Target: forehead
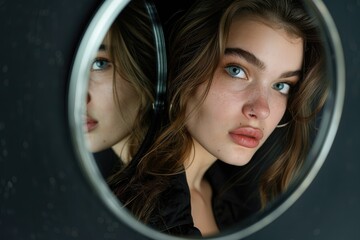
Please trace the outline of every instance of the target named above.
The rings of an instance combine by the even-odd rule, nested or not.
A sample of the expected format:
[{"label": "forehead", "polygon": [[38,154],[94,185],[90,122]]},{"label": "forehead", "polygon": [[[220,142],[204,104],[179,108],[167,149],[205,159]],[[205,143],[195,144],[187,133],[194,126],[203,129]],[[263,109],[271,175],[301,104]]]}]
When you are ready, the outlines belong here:
[{"label": "forehead", "polygon": [[301,37],[289,32],[279,25],[264,18],[247,14],[243,14],[233,19],[230,26],[228,37],[226,43],[226,48],[239,48],[252,53],[258,58],[266,63],[266,65],[274,65],[273,62],[279,63],[292,69],[300,68],[302,64],[303,50],[303,41]]},{"label": "forehead", "polygon": [[[266,27],[282,33],[290,40],[296,40],[302,39],[300,31],[294,26],[289,23],[286,23],[280,20],[274,16],[269,15],[263,16],[256,15],[248,13],[244,13],[242,14],[237,16],[233,18],[230,26],[236,25],[244,27],[244,25],[248,25],[250,24],[254,27],[254,24],[258,26],[263,25],[260,27],[264,28]],[[245,22],[244,24],[240,23]]]},{"label": "forehead", "polygon": [[111,44],[110,32],[107,32],[98,50],[101,51],[107,51],[111,50],[108,48],[112,45]]}]

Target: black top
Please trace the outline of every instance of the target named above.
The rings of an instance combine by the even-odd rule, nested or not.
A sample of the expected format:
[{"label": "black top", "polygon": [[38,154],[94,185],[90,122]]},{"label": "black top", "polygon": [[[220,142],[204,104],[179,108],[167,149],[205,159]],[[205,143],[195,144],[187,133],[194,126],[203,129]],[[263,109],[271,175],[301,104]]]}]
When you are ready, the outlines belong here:
[{"label": "black top", "polygon": [[111,175],[115,165],[121,162],[119,158],[111,148],[99,152],[93,153],[93,156],[98,167],[100,172],[105,179]]},{"label": "black top", "polygon": [[[253,189],[257,189],[249,179],[243,178],[239,182],[237,176],[243,172],[243,167],[238,167],[226,164],[221,161],[216,161],[207,172],[205,176],[212,188],[213,194],[212,203],[215,220],[219,229],[223,230],[232,226],[240,222],[253,213],[257,212],[260,208],[258,193]],[[148,225],[153,228],[165,233],[181,236],[201,236],[200,232],[194,225],[191,213],[191,208],[190,191],[187,182],[185,172],[169,177],[171,178],[168,189],[162,193],[158,206],[149,221]],[[110,172],[110,165],[114,164],[116,157],[115,152],[108,150],[104,153],[94,155],[101,171],[104,177]]]},{"label": "black top", "polygon": [[190,195],[190,191],[187,184],[185,172],[171,177],[170,184],[166,191],[163,192],[160,199],[159,206],[152,215],[149,222],[149,226],[158,230],[162,232],[182,236],[195,235],[201,236],[200,232],[194,225],[191,213]]}]

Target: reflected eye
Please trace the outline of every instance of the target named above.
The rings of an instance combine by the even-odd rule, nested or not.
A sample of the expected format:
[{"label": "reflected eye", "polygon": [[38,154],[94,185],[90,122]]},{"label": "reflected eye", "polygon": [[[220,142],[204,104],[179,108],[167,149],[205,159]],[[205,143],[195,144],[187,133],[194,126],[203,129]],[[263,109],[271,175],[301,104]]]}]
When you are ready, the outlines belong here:
[{"label": "reflected eye", "polygon": [[281,82],[277,83],[276,82],[273,86],[273,88],[283,94],[288,95],[290,91],[291,85],[287,83]]},{"label": "reflected eye", "polygon": [[100,70],[104,70],[109,67],[110,63],[107,59],[95,59],[91,67],[91,70],[96,71]]},{"label": "reflected eye", "polygon": [[233,65],[225,67],[225,69],[230,76],[232,77],[246,79],[247,77],[246,73],[245,72],[241,67]]}]

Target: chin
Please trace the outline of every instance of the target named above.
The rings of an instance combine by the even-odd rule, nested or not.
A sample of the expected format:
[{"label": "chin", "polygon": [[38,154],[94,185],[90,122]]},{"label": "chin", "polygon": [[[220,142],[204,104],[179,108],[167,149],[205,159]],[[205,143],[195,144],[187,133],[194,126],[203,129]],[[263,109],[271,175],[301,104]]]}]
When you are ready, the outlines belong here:
[{"label": "chin", "polygon": [[226,162],[228,164],[235,166],[243,166],[247,165],[250,161],[252,159],[233,159],[235,160],[227,161],[223,161]]},{"label": "chin", "polygon": [[237,153],[235,154],[239,157],[233,158],[229,158],[228,160],[230,161],[223,161],[231,165],[238,166],[244,166],[248,164],[251,160],[254,154],[247,154],[243,152],[241,153]]},{"label": "chin", "polygon": [[98,152],[100,148],[98,148],[100,147],[90,141],[90,139],[87,139],[86,147],[89,152],[93,153]]}]

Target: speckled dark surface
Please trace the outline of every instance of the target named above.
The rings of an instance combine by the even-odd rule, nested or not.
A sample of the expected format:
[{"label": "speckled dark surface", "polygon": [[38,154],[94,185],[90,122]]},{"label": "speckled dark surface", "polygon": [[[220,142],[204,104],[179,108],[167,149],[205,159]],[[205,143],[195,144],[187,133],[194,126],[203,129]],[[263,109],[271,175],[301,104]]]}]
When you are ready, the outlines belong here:
[{"label": "speckled dark surface", "polygon": [[[147,239],[119,221],[109,210],[93,190],[80,168],[70,137],[70,132],[67,117],[67,90],[71,66],[79,41],[99,3],[95,0],[79,1],[60,0],[56,1],[44,1],[40,0],[21,1],[0,0],[0,180],[0,240],[43,239],[57,239],[61,240],[74,239]],[[360,147],[360,123],[360,0],[347,0],[341,1],[323,0],[332,16],[339,31],[344,50],[346,66],[346,94],[343,113],[337,134],[329,154],[322,168],[310,186],[295,204],[272,223],[245,239],[252,240],[360,240],[360,159],[357,152]]]}]

